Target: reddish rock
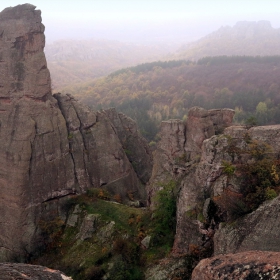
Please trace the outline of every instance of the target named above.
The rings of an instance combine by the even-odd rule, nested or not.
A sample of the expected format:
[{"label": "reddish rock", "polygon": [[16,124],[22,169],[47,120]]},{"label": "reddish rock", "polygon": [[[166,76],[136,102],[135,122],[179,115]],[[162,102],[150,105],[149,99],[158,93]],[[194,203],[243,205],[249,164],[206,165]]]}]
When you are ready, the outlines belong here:
[{"label": "reddish rock", "polygon": [[192,280],[215,280],[219,279],[224,280],[228,279],[235,280],[248,280],[250,279],[255,280],[262,279],[266,280],[275,279],[280,279],[280,252],[258,251],[246,251],[248,252],[236,253],[237,254],[218,255],[211,258],[203,259],[195,268],[192,274]]},{"label": "reddish rock", "polygon": [[[153,206],[153,198],[160,187],[159,188],[159,183],[165,183],[173,179],[177,179],[182,178],[191,172],[192,164],[197,162],[201,154],[203,141],[216,134],[223,133],[224,128],[232,124],[234,113],[234,111],[230,109],[206,110],[199,107],[192,107],[189,111],[186,123],[181,120],[170,120],[162,122],[160,131],[161,139],[154,154],[154,162],[152,174],[148,187],[148,192],[151,203]],[[189,193],[191,198],[193,196],[190,185]],[[193,180],[187,179],[185,181],[191,184]],[[194,203],[196,203],[196,199],[194,198]],[[195,190],[198,187],[194,186]]]},{"label": "reddish rock", "polygon": [[[110,111],[92,112],[69,95],[52,95],[50,76],[43,51],[45,46],[44,27],[41,21],[41,13],[34,5],[26,4],[3,10],[0,14],[0,73],[2,78],[0,82],[0,211],[0,261],[8,261],[15,258],[23,261],[25,256],[34,251],[43,242],[39,239],[40,235],[40,221],[45,220],[50,220],[58,216],[65,219],[60,207],[67,197],[86,192],[89,187],[102,187],[115,194],[121,195],[124,200],[132,199],[145,201],[146,191],[142,183],[149,179],[151,171],[151,155],[148,150],[148,146],[144,139],[138,135],[135,123],[124,117]],[[131,145],[131,139],[136,139],[136,144],[143,147],[139,147]],[[135,160],[141,153],[141,159]],[[126,152],[126,147],[132,150]]]}]

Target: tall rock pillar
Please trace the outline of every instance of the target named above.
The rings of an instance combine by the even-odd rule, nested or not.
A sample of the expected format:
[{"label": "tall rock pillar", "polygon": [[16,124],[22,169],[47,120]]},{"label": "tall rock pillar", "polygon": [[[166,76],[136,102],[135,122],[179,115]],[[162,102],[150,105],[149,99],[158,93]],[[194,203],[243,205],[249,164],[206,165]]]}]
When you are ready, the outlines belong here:
[{"label": "tall rock pillar", "polygon": [[72,162],[70,157],[66,126],[65,121],[57,105],[57,101],[52,97],[50,77],[43,50],[45,44],[44,27],[41,21],[41,11],[35,10],[36,6],[25,4],[11,8],[7,8],[0,13],[0,144],[0,261],[9,260],[15,256],[23,255],[25,251],[30,251],[33,245],[31,241],[36,229],[36,219],[38,219],[38,205],[50,199],[59,193],[64,194],[75,192],[75,181]]}]

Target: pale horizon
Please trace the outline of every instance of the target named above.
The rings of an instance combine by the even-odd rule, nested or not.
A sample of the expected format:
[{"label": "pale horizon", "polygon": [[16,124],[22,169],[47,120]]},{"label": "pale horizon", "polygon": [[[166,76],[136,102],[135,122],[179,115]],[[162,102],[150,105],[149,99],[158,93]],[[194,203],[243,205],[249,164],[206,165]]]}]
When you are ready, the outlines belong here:
[{"label": "pale horizon", "polygon": [[[97,39],[114,40],[139,43],[162,42],[180,43],[196,40],[218,29],[222,26],[233,26],[239,21],[258,21],[265,20],[271,22],[272,27],[276,28],[280,28],[280,19],[278,15],[280,8],[280,1],[273,0],[267,1],[239,1],[227,1],[217,0],[209,1],[203,0],[197,1],[161,0],[163,1],[153,0],[149,1],[145,0],[136,0],[132,1],[122,0],[87,0],[73,1],[59,0],[55,1],[35,0],[29,3],[35,5],[38,9],[42,11],[42,19],[43,23],[46,27],[46,42],[50,43],[56,40],[67,39]],[[14,0],[1,0],[0,5],[0,11],[8,7],[26,3],[26,1]]]}]

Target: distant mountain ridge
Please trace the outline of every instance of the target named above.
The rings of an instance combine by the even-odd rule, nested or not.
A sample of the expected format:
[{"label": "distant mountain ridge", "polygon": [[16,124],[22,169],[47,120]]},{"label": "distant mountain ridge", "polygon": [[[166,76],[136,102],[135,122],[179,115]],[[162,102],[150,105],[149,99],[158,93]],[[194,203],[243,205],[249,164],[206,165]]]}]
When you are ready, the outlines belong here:
[{"label": "distant mountain ridge", "polygon": [[246,21],[237,22],[233,27],[228,26],[224,26],[204,37],[194,42],[184,45],[178,48],[178,42],[173,42],[169,44],[148,45],[122,42],[110,40],[99,40],[95,39],[87,40],[60,40],[46,45],[45,52],[51,74],[53,88],[57,91],[62,91],[66,86],[86,82],[99,77],[107,75],[117,70],[145,63],[159,60],[163,61],[172,60],[196,60],[208,56],[220,56],[224,55],[231,56],[269,56],[280,55],[280,29],[273,28],[270,22],[265,20],[256,22]]},{"label": "distant mountain ridge", "polygon": [[280,29],[273,28],[270,22],[265,20],[256,22],[248,21],[241,21],[236,23],[233,27],[227,26],[221,27],[216,31],[202,38],[195,42],[190,43],[179,48],[172,58],[181,59],[190,59],[195,60],[207,56],[217,56],[226,55],[230,56],[235,55],[248,55],[255,56],[280,55]]}]

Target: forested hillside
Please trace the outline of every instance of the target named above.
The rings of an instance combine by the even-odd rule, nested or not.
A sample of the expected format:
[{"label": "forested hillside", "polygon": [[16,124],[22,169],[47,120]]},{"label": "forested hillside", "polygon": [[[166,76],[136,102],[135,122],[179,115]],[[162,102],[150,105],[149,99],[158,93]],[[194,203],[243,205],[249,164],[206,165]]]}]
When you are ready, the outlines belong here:
[{"label": "forested hillside", "polygon": [[280,55],[280,29],[276,29],[272,27],[269,21],[250,22],[246,21],[238,22],[232,27],[228,26],[224,26],[212,33],[204,37],[199,40],[185,45],[178,49],[176,53],[170,58],[181,59],[189,59],[196,60],[205,56],[238,55],[248,55],[255,56],[259,55],[263,56],[268,55]]},{"label": "forested hillside", "polygon": [[104,78],[88,83],[68,87],[63,91],[75,95],[83,102],[96,109],[114,107],[128,115],[137,121],[145,136],[150,140],[154,139],[157,132],[157,127],[162,120],[173,118],[185,118],[189,108],[199,106],[209,109],[214,108],[231,108],[236,110],[235,121],[262,124],[280,123],[279,93],[280,89],[280,56],[268,57],[222,57],[207,57],[197,61],[197,63],[186,61],[154,62],[118,71]]}]

